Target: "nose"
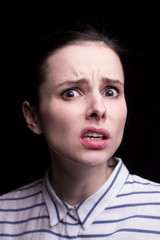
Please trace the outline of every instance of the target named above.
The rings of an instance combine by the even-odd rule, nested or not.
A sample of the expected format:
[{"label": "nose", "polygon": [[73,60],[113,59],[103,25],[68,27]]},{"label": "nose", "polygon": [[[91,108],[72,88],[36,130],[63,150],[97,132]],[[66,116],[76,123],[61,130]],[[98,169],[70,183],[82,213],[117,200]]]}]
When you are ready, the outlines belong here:
[{"label": "nose", "polygon": [[87,99],[87,103],[86,118],[88,120],[105,121],[107,117],[106,106],[104,102],[103,96],[99,94],[94,94],[92,97],[91,95],[89,99]]}]

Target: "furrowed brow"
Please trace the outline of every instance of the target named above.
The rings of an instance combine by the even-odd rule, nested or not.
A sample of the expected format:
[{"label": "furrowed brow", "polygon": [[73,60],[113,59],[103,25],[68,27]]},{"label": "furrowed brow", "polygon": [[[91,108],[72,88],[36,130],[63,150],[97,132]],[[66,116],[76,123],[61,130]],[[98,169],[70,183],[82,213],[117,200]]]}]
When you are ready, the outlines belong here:
[{"label": "furrowed brow", "polygon": [[[73,80],[68,80],[61,83],[56,86],[56,88],[60,88],[59,87],[68,85],[72,86],[76,84],[78,85],[83,84],[88,84],[89,82],[89,80],[85,78],[81,78],[83,79]],[[118,84],[122,86],[124,85],[120,80],[108,78],[109,77],[103,77],[102,80],[104,83],[109,84]]]},{"label": "furrowed brow", "polygon": [[109,84],[109,83],[112,84],[118,84],[122,86],[124,85],[120,80],[108,78],[109,77],[103,77],[102,80],[103,82]]},{"label": "furrowed brow", "polygon": [[88,80],[84,78],[76,80],[68,80],[64,82],[63,82],[56,86],[56,87],[60,87],[66,85],[82,84],[87,84],[88,82]]}]

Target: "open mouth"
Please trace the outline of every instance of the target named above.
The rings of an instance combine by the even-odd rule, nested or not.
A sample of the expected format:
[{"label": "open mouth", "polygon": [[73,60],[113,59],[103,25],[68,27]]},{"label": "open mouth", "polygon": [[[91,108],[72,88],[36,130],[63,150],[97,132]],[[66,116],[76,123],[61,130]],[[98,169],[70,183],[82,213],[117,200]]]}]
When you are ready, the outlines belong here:
[{"label": "open mouth", "polygon": [[88,140],[99,141],[104,140],[107,138],[102,134],[100,134],[92,132],[89,132],[85,134],[82,138],[83,139]]},{"label": "open mouth", "polygon": [[101,149],[107,146],[110,138],[109,132],[104,129],[100,128],[99,129],[92,127],[86,127],[82,132],[80,137],[80,141],[82,145],[88,148],[97,149]]}]

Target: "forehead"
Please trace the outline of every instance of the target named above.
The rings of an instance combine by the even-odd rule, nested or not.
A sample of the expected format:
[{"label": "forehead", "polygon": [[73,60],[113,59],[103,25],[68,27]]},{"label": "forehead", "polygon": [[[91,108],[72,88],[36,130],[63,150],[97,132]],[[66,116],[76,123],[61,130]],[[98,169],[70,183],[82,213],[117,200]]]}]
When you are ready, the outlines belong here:
[{"label": "forehead", "polygon": [[100,74],[107,75],[109,77],[119,78],[123,73],[121,62],[117,54],[109,47],[105,44],[101,42],[83,42],[77,44],[69,45],[62,48],[53,53],[47,60],[48,72],[49,75],[61,77],[63,78],[63,75],[69,75],[64,77],[74,78],[73,76],[81,77],[85,77],[91,74]]}]

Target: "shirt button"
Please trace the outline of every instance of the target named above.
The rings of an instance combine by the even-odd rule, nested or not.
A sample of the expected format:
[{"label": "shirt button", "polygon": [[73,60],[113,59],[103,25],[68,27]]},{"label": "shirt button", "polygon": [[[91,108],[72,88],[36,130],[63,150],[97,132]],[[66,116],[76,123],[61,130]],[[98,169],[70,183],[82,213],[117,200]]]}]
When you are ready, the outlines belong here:
[{"label": "shirt button", "polygon": [[70,208],[69,207],[68,212],[74,219],[75,217],[75,220],[79,221],[79,217],[75,208]]}]

